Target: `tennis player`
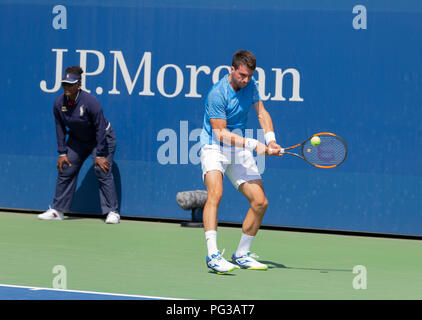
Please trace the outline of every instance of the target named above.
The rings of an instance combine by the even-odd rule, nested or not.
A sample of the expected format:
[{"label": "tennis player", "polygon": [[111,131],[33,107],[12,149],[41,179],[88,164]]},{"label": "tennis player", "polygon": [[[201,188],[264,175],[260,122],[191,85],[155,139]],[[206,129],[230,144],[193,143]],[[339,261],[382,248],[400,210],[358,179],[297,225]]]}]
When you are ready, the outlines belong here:
[{"label": "tennis player", "polygon": [[81,76],[83,71],[78,65],[66,69],[62,81],[63,93],[55,100],[53,110],[55,120],[58,150],[59,156],[57,164],[58,172],[55,195],[53,203],[49,210],[39,215],[38,218],[44,220],[64,220],[63,213],[70,211],[77,183],[77,178],[81,167],[90,154],[93,159],[95,171],[99,184],[100,198],[102,213],[106,215],[105,223],[116,224],[120,222],[120,216],[118,212],[118,203],[112,169],[113,158],[116,146],[116,139],[114,131],[111,125],[104,116],[101,105],[97,98],[81,89]]},{"label": "tennis player", "polygon": [[[279,154],[281,148],[276,142],[272,120],[269,114],[265,109],[259,94],[257,84],[253,76],[256,65],[256,59],[253,53],[246,50],[238,50],[233,57],[230,73],[213,86],[206,99],[204,121],[201,136],[201,163],[203,174],[203,179],[207,189],[208,197],[203,212],[203,218],[206,242],[208,251],[206,262],[209,270],[218,273],[227,273],[239,268],[254,270],[267,270],[268,266],[256,260],[256,255],[250,253],[251,245],[259,229],[268,204],[260,174],[253,156],[253,150],[261,155],[274,155]],[[223,192],[223,180],[224,174],[228,177],[235,188],[243,194],[251,204],[242,225],[242,234],[237,250],[232,256],[231,262],[227,261],[217,247],[217,228],[218,220],[217,213]],[[248,113],[252,104],[256,112],[260,125],[265,134],[266,145],[255,139],[244,137]]]}]

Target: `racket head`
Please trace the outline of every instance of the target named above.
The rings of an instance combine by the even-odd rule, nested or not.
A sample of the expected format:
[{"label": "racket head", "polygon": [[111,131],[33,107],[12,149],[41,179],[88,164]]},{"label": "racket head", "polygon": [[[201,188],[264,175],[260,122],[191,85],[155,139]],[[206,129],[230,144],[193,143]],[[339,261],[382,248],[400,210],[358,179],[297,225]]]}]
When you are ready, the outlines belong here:
[{"label": "racket head", "polygon": [[[335,134],[326,132],[318,133],[310,137],[301,144],[301,153],[305,161],[306,161],[316,167],[321,168],[333,168],[338,166],[342,164],[346,158],[348,151],[347,146],[344,140],[339,136]],[[321,140],[320,144],[315,146],[311,144],[311,140],[314,136],[318,136]]]}]

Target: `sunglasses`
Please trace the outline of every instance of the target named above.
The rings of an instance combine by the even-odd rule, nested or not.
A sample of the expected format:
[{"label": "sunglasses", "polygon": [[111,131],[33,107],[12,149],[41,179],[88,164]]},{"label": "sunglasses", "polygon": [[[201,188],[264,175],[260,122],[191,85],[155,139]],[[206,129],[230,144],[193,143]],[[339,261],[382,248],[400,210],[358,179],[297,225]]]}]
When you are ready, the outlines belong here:
[{"label": "sunglasses", "polygon": [[61,83],[62,87],[71,87],[76,85],[79,83],[70,84],[72,83],[62,83],[62,85]]}]

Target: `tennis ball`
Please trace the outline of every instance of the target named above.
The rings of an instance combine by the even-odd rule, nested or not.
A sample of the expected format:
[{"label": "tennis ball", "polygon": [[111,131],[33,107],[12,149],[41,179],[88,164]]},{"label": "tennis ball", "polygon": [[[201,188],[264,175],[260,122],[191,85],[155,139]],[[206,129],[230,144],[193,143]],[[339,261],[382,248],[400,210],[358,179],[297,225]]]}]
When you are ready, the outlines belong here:
[{"label": "tennis ball", "polygon": [[321,142],[320,138],[318,136],[314,136],[313,138],[312,136],[311,142],[313,146],[316,146],[320,144]]}]

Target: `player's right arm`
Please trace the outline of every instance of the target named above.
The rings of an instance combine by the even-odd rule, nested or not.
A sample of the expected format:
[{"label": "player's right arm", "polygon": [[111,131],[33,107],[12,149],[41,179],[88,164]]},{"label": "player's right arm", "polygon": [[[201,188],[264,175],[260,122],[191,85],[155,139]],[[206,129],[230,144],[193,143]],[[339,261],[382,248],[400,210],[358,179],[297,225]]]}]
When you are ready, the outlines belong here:
[{"label": "player's right arm", "polygon": [[211,118],[210,121],[214,136],[218,141],[230,146],[235,146],[243,148],[249,148],[255,150],[259,154],[268,154],[268,149],[266,145],[254,139],[245,138],[227,130],[227,123],[226,119],[215,119]]}]

